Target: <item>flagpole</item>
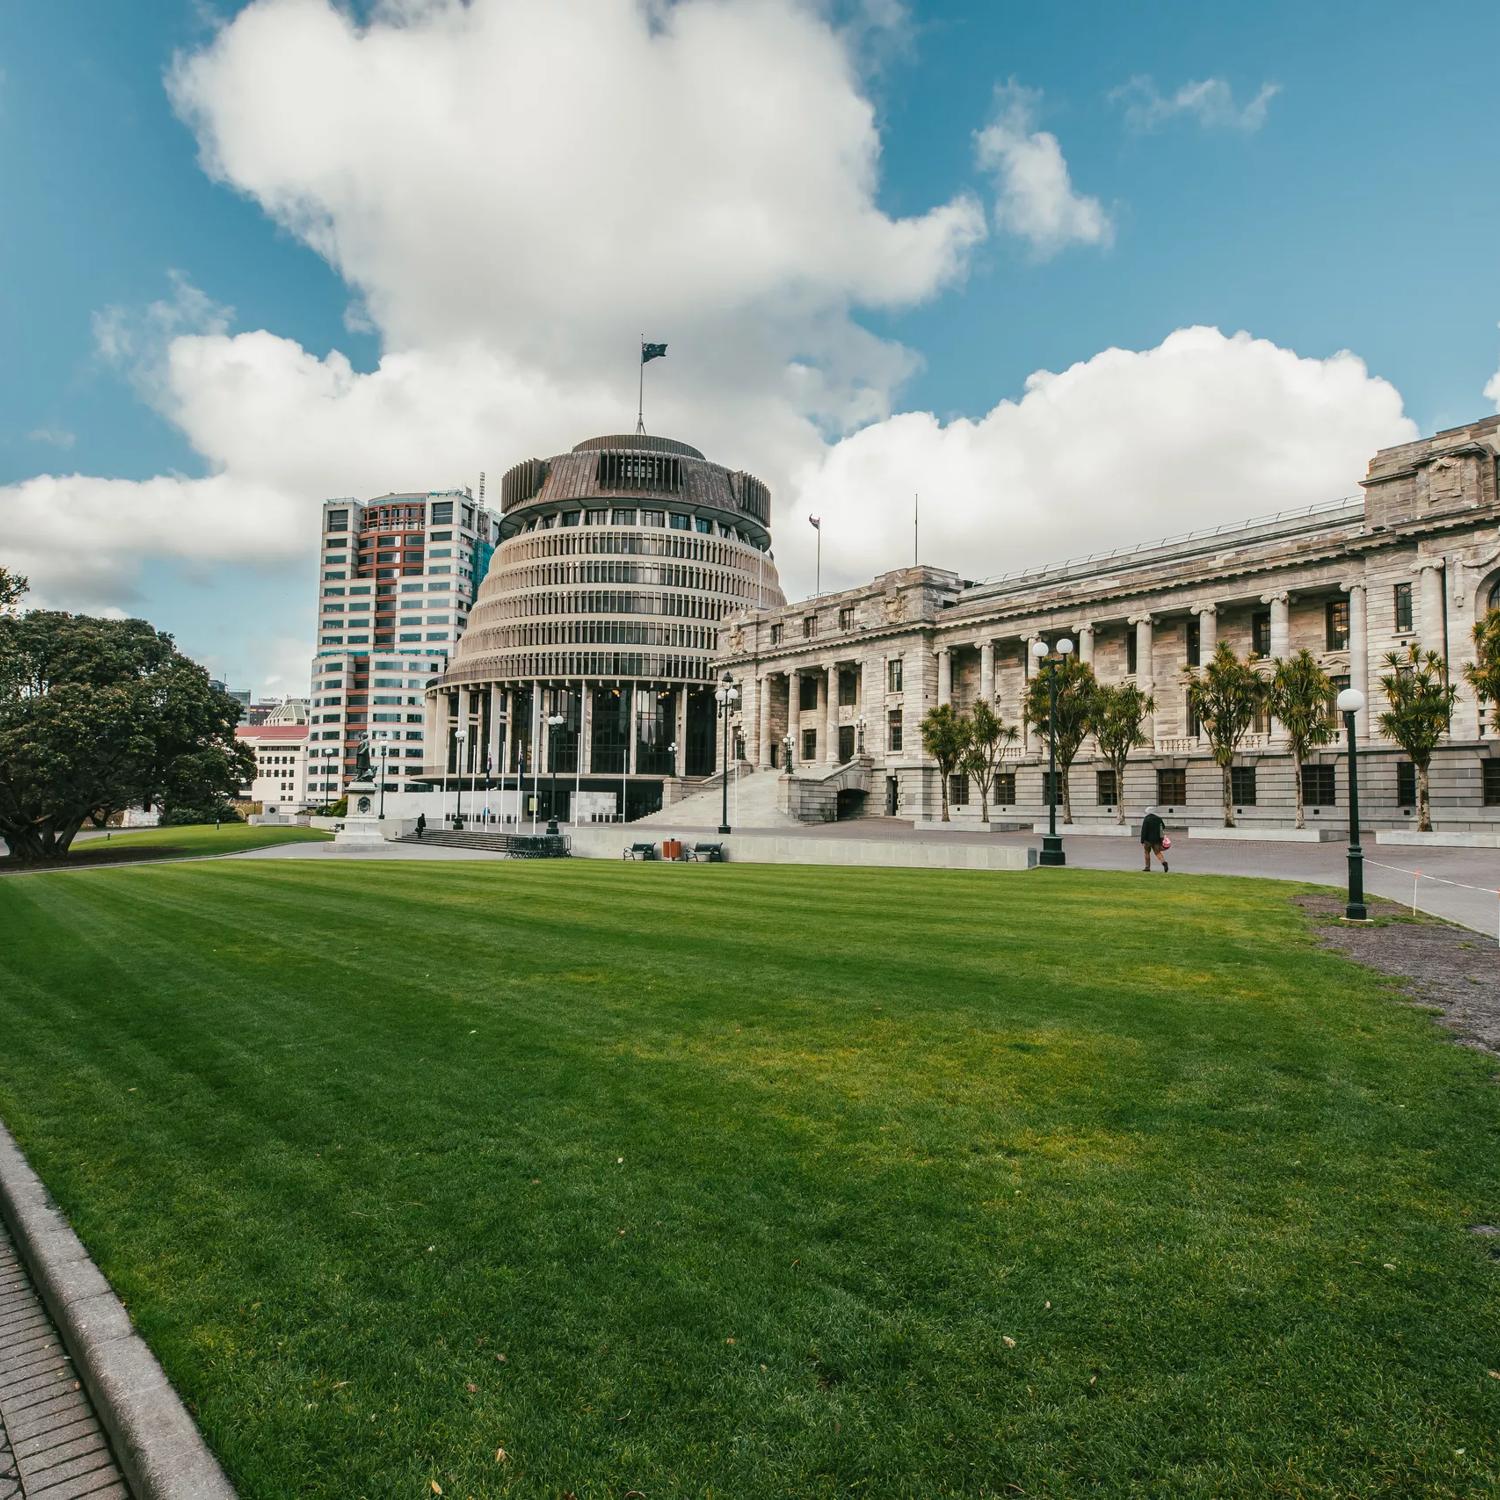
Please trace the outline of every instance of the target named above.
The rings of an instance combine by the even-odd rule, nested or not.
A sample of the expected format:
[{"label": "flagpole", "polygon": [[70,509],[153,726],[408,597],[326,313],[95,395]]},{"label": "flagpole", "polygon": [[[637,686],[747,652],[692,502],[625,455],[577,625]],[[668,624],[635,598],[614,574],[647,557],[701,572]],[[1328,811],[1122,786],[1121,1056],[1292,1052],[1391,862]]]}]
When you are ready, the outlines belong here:
[{"label": "flagpole", "polygon": [[645,342],[643,333],[640,340],[639,356],[638,409],[637,435],[644,435],[645,431],[643,419],[643,402],[644,368],[645,360],[644,356]]},{"label": "flagpole", "polygon": [[914,493],[913,527],[914,531],[914,567],[919,566],[919,535],[918,531],[919,509],[919,494]]},{"label": "flagpole", "polygon": [[821,598],[821,529],[820,524],[816,529],[817,538],[816,545],[815,596]]}]

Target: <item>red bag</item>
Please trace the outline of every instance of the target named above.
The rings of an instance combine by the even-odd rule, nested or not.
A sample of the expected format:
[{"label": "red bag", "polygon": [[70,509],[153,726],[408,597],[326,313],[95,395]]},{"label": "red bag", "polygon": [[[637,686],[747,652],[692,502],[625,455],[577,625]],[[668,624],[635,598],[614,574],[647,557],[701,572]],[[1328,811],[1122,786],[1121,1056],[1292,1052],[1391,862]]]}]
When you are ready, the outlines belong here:
[{"label": "red bag", "polygon": [[1161,848],[1164,850],[1169,850],[1172,846],[1172,842],[1169,836],[1164,835],[1161,841]]}]

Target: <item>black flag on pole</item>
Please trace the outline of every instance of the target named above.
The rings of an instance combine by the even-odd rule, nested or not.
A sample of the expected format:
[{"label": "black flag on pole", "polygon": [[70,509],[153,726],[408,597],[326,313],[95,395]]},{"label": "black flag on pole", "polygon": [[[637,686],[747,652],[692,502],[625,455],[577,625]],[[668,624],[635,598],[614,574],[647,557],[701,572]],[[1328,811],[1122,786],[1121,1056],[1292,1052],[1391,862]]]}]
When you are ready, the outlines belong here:
[{"label": "black flag on pole", "polygon": [[641,350],[641,362],[644,364],[656,358],[665,357],[668,347],[666,343],[650,343],[642,341]]}]

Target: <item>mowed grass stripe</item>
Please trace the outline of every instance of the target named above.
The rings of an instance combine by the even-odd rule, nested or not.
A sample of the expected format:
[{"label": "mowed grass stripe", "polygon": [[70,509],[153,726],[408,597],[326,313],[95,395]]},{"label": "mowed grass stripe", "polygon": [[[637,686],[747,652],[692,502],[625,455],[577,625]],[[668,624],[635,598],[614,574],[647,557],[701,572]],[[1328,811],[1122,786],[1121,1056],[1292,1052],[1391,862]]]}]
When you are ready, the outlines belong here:
[{"label": "mowed grass stripe", "polygon": [[0,1106],[130,1304],[246,1494],[466,1494],[958,1495],[1015,1493],[1288,1494],[1474,1493],[1496,1482],[1495,1267],[1465,1227],[1496,1201],[1497,1106],[1485,1069],[1364,973],[1312,948],[1283,887],[1090,875],[324,862],[231,863],[50,875],[0,893]]}]

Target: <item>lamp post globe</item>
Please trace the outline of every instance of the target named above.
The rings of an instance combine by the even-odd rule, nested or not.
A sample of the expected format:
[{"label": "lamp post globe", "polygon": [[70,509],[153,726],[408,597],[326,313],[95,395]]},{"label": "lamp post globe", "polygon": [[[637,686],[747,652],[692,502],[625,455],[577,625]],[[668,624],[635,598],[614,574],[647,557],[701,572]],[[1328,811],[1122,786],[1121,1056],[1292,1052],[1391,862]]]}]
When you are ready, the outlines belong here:
[{"label": "lamp post globe", "polygon": [[1360,690],[1350,687],[1342,690],[1337,697],[1335,705],[1344,718],[1347,741],[1349,785],[1348,891],[1345,917],[1347,921],[1362,922],[1369,920],[1363,889],[1363,855],[1359,824],[1358,785],[1358,757],[1356,717],[1365,707],[1365,696]]},{"label": "lamp post globe", "polygon": [[728,823],[728,760],[732,710],[740,695],[734,679],[730,673],[726,671],[714,695],[719,708],[722,746],[721,789],[722,796],[720,835],[732,832]]},{"label": "lamp post globe", "polygon": [[566,721],[564,716],[555,712],[547,716],[546,721],[548,728],[548,754],[550,773],[549,808],[549,818],[546,830],[548,835],[557,835],[559,831],[556,798],[557,774],[555,737]]},{"label": "lamp post globe", "polygon": [[1073,650],[1073,640],[1063,635],[1050,650],[1045,641],[1038,639],[1032,643],[1031,652],[1040,664],[1045,664],[1047,672],[1048,698],[1048,775],[1047,780],[1048,832],[1043,835],[1039,864],[1048,868],[1066,865],[1066,858],[1056,822],[1057,788],[1055,719],[1056,709],[1056,668]]}]

